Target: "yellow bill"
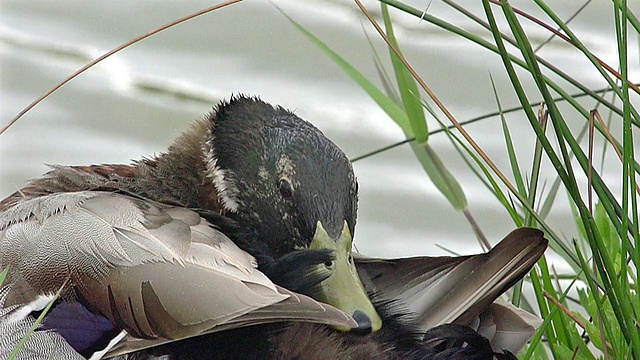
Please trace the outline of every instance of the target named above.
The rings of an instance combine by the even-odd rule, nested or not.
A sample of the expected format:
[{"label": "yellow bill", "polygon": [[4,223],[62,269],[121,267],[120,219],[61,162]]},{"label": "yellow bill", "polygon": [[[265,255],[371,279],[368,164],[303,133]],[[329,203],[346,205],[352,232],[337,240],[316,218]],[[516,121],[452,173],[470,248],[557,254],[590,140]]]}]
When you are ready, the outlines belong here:
[{"label": "yellow bill", "polygon": [[382,325],[382,321],[369,298],[357,272],[351,253],[352,245],[352,238],[346,220],[345,222],[340,237],[336,239],[332,239],[325,230],[322,224],[318,221],[315,235],[310,245],[309,250],[329,249],[333,251],[335,257],[331,263],[325,263],[323,271],[328,271],[332,274],[312,290],[312,296],[317,300],[327,303],[351,315],[359,325],[356,329],[338,327],[338,330],[345,331],[355,330],[365,333],[378,331]]}]

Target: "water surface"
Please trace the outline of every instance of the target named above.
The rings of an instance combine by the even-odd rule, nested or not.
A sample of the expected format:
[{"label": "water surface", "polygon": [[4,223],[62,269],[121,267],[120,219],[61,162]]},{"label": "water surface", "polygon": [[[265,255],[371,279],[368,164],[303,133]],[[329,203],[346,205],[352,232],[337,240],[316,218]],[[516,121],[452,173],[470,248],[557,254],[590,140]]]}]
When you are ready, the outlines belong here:
[{"label": "water surface", "polygon": [[[285,106],[320,128],[352,158],[402,139],[404,135],[365,93],[300,33],[268,1],[248,1],[199,18],[162,33],[120,53],[76,79],[38,106],[0,138],[0,195],[5,196],[22,186],[26,180],[47,171],[45,164],[121,163],[162,152],[192,121],[207,113],[218,100],[239,93],[260,95],[265,101]],[[31,101],[90,60],[132,38],[212,3],[204,1],[160,2],[150,0],[98,2],[72,1],[0,1],[0,118],[3,125]],[[354,163],[361,190],[356,242],[359,249],[369,255],[392,256],[444,253],[435,243],[464,254],[481,251],[466,220],[447,203],[424,174],[408,147],[403,147]],[[394,11],[398,32],[406,56],[459,121],[496,110],[489,74],[495,78],[504,108],[517,104],[498,56],[432,26]],[[371,52],[363,27],[384,58],[387,51],[351,2],[313,1],[275,1],[284,11],[317,35],[372,79],[378,79]],[[433,136],[429,141],[464,187],[472,213],[491,241],[496,241],[515,227],[506,212],[469,170],[444,135]],[[588,47],[613,64],[616,56],[609,2],[595,1],[574,21],[573,25]],[[557,40],[544,47],[540,54],[595,89],[605,86],[600,78],[574,49]],[[498,117],[467,128],[507,174],[508,161]],[[534,136],[523,114],[512,114],[507,117],[526,172],[534,144]],[[562,193],[548,220],[559,232],[569,237],[577,234]],[[428,11],[472,30],[478,29],[440,2],[433,2]],[[566,19],[578,5],[554,0],[551,4]],[[631,39],[632,74],[638,78],[638,39]],[[540,43],[549,34],[532,27],[529,35]],[[527,1],[513,1],[514,6],[531,7]],[[376,2],[368,2],[369,8],[378,13]],[[424,2],[413,1],[414,6],[425,7]],[[550,175],[544,175],[543,181],[554,181]],[[589,109],[594,101],[583,100]]]}]

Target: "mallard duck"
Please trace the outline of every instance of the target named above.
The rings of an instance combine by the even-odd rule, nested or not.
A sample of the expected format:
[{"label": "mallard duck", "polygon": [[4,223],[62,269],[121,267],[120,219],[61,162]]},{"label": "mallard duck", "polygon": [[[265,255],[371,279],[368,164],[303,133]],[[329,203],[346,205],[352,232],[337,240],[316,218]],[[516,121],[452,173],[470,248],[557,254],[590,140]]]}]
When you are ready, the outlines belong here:
[{"label": "mallard duck", "polygon": [[[423,351],[421,332],[441,323],[461,320],[467,324],[531,267],[547,246],[539,230],[522,229],[511,234],[499,257],[508,271],[493,277],[492,291],[479,293],[467,304],[450,313],[443,299],[426,301],[424,290],[433,274],[441,278],[467,275],[477,261],[448,258],[432,269],[433,259],[385,261],[357,258],[351,252],[357,205],[357,182],[346,155],[316,128],[283,108],[272,106],[256,98],[238,96],[221,104],[177,139],[164,154],[125,165],[53,166],[51,171],[0,202],[0,268],[9,270],[1,292],[0,331],[16,333],[31,321],[23,315],[40,310],[58,289],[63,289],[55,307],[45,317],[44,328],[55,330],[40,334],[41,342],[30,345],[42,351],[52,336],[58,344],[60,335],[75,350],[88,357],[119,335],[116,347],[108,346],[113,356],[147,348],[147,354],[178,353],[181,358],[200,352],[214,358],[239,356],[221,352],[246,348],[256,358],[296,353],[290,345],[304,331],[344,345],[385,346],[391,343],[408,354]],[[396,306],[381,300],[374,306],[366,291],[377,292],[382,300],[385,293],[410,307],[406,311],[420,315],[414,325],[398,320]],[[434,320],[426,313],[450,315]],[[405,348],[397,335],[407,335]],[[364,285],[358,272],[367,279]]]}]

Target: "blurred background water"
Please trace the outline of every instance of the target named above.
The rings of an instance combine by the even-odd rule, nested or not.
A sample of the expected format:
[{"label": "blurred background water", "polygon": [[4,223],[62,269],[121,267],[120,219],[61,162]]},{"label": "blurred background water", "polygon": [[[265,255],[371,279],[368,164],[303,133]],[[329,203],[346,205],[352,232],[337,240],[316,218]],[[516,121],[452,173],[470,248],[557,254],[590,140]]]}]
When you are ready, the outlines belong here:
[{"label": "blurred background water", "polygon": [[[173,139],[222,98],[239,93],[260,95],[265,101],[287,107],[322,130],[352,158],[403,139],[403,133],[354,82],[292,26],[270,1],[247,1],[192,20],[148,39],[112,57],[76,79],[43,102],[0,137],[0,194],[3,199],[30,179],[47,171],[46,164],[124,163],[164,151]],[[0,0],[0,125],[4,125],[33,100],[87,62],[126,41],[191,12],[212,5],[209,1],[113,1],[105,2],[32,0]],[[481,251],[464,216],[453,209],[432,185],[407,145],[354,163],[360,183],[360,204],[356,240],[359,251],[375,256],[397,256],[445,253],[435,243],[465,255]],[[407,58],[459,121],[496,110],[490,75],[495,79],[504,109],[517,104],[498,56],[420,20],[392,10],[397,32]],[[385,59],[388,52],[351,1],[277,1],[273,2],[352,63],[371,79],[378,79],[366,33]],[[471,173],[443,134],[430,137],[431,144],[462,184],[468,198],[470,210],[491,241],[495,242],[515,227],[506,212]],[[590,3],[571,25],[588,47],[608,63],[616,64],[617,56],[610,1],[597,0]],[[555,39],[538,53],[595,90],[606,85],[579,53],[564,42]],[[509,167],[499,118],[492,118],[467,127],[474,137],[506,174]],[[523,165],[531,157],[535,138],[524,115],[514,114],[507,116]],[[577,234],[564,193],[560,193],[549,220],[559,233],[569,237]],[[409,1],[413,5],[473,31],[491,36],[440,2]],[[638,82],[638,38],[630,38],[631,77]],[[581,4],[561,1],[548,2],[566,20]],[[607,161],[604,177],[616,184],[616,161]],[[530,36],[540,44],[549,34],[528,24]],[[511,1],[512,5],[531,11],[533,6],[527,1]],[[380,8],[374,0],[365,4],[376,14]],[[630,2],[636,14],[640,14],[640,3]],[[588,109],[596,103],[582,99]],[[549,175],[543,175],[543,181],[554,181]],[[430,120],[431,130],[438,124]]]}]

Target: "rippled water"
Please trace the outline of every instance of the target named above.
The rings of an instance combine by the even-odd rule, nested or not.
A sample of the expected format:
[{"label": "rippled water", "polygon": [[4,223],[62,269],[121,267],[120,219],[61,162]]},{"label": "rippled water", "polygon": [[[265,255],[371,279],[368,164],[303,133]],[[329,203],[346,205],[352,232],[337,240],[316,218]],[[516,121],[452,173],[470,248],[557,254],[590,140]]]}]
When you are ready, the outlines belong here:
[{"label": "rippled water", "polygon": [[[404,138],[400,131],[362,90],[301,34],[268,1],[248,1],[199,18],[150,38],[115,56],[71,82],[25,116],[0,139],[0,194],[3,198],[30,179],[48,170],[44,164],[120,163],[163,151],[180,132],[219,101],[233,93],[257,94],[269,102],[285,106],[319,127],[352,158]],[[136,36],[212,3],[204,1],[160,2],[150,0],[98,2],[74,1],[0,1],[0,123],[4,125],[23,107],[91,59]],[[401,147],[354,164],[360,183],[360,208],[356,239],[359,249],[367,254],[385,256],[442,253],[436,243],[464,254],[480,251],[465,217],[451,208],[426,177],[408,147]],[[504,108],[517,104],[498,57],[415,18],[396,13],[397,33],[404,45],[404,53],[459,121],[496,110],[489,74],[494,77]],[[386,58],[382,45],[352,3],[328,1],[275,1],[279,6],[373,79],[378,79],[363,27]],[[514,227],[507,213],[469,171],[444,135],[436,135],[429,141],[465,188],[472,213],[490,239],[497,240]],[[572,24],[587,45],[607,61],[614,63],[616,54],[609,1],[594,1]],[[603,87],[602,81],[578,53],[562,42],[554,41],[539,53],[595,89]],[[498,117],[469,127],[470,132],[501,167],[507,172],[508,162]],[[507,116],[526,169],[535,139],[525,118],[520,115]],[[562,194],[549,221],[568,237],[576,233]],[[472,30],[476,28],[437,0],[431,4],[428,11]],[[555,0],[555,9],[566,19],[578,5]],[[631,39],[632,72],[638,76],[637,39]],[[537,28],[529,31],[533,41],[541,42],[548,35]],[[529,7],[529,1],[512,1],[515,6]],[[425,7],[426,2],[412,1],[416,7]],[[368,2],[369,8],[377,12],[376,2]]]}]

